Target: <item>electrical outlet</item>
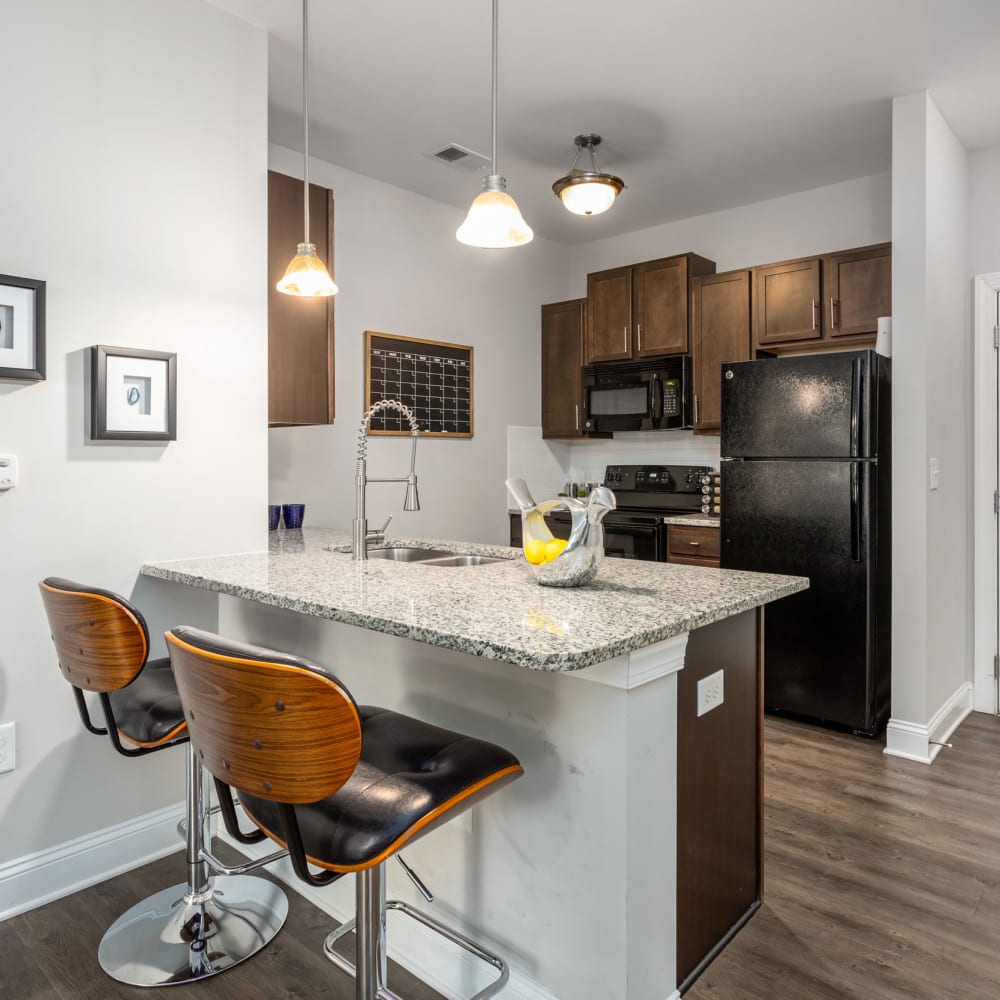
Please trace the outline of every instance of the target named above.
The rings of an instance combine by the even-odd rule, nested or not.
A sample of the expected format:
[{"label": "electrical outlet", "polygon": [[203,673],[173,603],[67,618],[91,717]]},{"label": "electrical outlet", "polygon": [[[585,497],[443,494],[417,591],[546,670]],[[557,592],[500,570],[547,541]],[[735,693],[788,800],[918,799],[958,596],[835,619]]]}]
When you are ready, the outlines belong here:
[{"label": "electrical outlet", "polygon": [[0,773],[8,772],[15,770],[15,722],[0,725]]},{"label": "electrical outlet", "polygon": [[701,716],[723,704],[724,698],[724,672],[720,670],[698,681],[697,686],[697,716]]},{"label": "electrical outlet", "polygon": [[927,484],[929,488],[933,490],[940,489],[941,485],[941,469],[936,458],[932,458],[928,463]]}]

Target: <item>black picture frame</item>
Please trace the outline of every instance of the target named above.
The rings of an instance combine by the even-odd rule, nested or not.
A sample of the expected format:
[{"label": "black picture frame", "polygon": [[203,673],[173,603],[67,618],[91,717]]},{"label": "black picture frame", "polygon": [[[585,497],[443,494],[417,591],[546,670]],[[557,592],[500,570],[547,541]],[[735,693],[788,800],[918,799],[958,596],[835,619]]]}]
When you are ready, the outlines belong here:
[{"label": "black picture frame", "polygon": [[31,367],[6,367],[0,364],[0,381],[44,381],[46,377],[45,315],[46,281],[0,274],[0,309],[12,308],[2,301],[2,294],[4,287],[15,289],[29,289],[33,294],[33,358]]},{"label": "black picture frame", "polygon": [[[92,349],[91,380],[91,440],[168,441],[176,441],[176,354],[156,351],[95,345]],[[162,429],[127,429],[110,420],[108,414],[108,360],[118,358],[136,359],[145,361],[162,362],[164,367],[162,381],[158,383],[158,389],[166,393],[165,421]]]}]

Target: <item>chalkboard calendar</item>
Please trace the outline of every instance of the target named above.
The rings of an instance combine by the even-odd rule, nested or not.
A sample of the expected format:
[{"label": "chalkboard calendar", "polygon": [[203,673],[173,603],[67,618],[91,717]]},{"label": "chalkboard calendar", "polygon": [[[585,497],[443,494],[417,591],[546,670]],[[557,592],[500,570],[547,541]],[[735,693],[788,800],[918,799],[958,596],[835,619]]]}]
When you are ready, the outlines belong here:
[{"label": "chalkboard calendar", "polygon": [[[365,408],[381,399],[396,399],[414,411],[422,435],[449,437],[473,437],[473,347],[441,342],[407,338],[365,330],[366,346]],[[371,420],[370,434],[410,434],[409,423],[394,410],[377,413]]]}]

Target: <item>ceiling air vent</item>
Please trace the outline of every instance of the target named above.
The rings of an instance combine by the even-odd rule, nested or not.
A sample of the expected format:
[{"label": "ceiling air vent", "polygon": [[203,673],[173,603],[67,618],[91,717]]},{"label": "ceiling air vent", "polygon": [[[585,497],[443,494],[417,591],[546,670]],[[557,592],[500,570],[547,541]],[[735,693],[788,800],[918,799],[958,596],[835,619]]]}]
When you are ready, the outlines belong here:
[{"label": "ceiling air vent", "polygon": [[465,172],[474,173],[485,167],[489,167],[490,162],[488,158],[456,143],[451,143],[443,147],[432,151],[426,155]]}]

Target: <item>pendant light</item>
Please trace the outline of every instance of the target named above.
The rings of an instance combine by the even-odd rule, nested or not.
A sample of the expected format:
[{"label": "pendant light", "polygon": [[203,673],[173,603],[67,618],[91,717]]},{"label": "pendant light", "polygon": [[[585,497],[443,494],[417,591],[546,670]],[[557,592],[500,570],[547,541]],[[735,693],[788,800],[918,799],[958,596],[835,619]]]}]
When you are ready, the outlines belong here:
[{"label": "pendant light", "polygon": [[[625,186],[622,180],[616,176],[601,171],[595,148],[601,143],[601,136],[596,134],[582,134],[575,137],[577,153],[569,172],[552,185],[553,191],[567,209],[574,214],[590,216],[602,213],[610,208]],[[591,163],[591,170],[577,169],[576,165],[585,148],[589,151]]]},{"label": "pendant light", "polygon": [[276,285],[278,291],[290,295],[304,297],[328,297],[336,294],[338,289],[317,253],[316,245],[310,241],[309,221],[309,151],[308,142],[309,124],[308,101],[308,0],[302,0],[303,54],[303,118],[304,140],[303,195],[304,239],[297,247],[297,253],[288,265],[282,277]]},{"label": "pendant light", "polygon": [[464,244],[484,248],[503,248],[519,246],[531,241],[534,233],[523,218],[514,200],[507,192],[507,180],[497,170],[497,72],[498,0],[492,0],[492,84],[491,117],[492,146],[491,173],[484,179],[483,192],[475,198],[465,220],[456,232],[457,239]]}]

